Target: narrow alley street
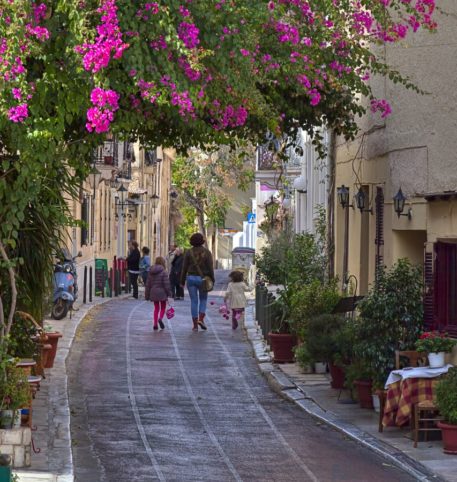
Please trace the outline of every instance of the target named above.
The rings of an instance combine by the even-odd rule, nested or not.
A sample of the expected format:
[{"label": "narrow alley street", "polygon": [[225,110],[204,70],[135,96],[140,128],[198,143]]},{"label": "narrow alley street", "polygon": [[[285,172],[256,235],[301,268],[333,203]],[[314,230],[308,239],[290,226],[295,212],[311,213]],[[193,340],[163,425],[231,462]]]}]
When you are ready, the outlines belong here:
[{"label": "narrow alley street", "polygon": [[311,418],[273,393],[260,373],[242,330],[232,331],[230,323],[217,314],[221,292],[214,291],[211,300],[215,303],[209,306],[208,332],[191,332],[188,299],[175,303],[176,317],[166,323],[165,331],[152,332],[151,304],[142,300],[125,299],[114,300],[98,309],[92,319],[83,324],[73,346],[69,362],[69,382],[75,476],[77,482],[114,482],[125,480],[130,482],[169,481],[362,481],[410,481],[411,477],[386,464],[372,454]]}]

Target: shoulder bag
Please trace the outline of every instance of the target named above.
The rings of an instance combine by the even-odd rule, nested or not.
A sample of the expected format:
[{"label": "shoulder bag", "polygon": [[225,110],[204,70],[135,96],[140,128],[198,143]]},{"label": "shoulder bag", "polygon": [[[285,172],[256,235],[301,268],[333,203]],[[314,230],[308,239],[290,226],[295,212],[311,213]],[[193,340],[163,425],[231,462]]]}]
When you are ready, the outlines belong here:
[{"label": "shoulder bag", "polygon": [[201,287],[203,291],[208,292],[212,291],[214,286],[214,284],[212,280],[209,276],[203,274],[202,270],[197,262],[192,250],[189,250],[190,254],[196,267],[198,272],[202,279],[202,285]]}]

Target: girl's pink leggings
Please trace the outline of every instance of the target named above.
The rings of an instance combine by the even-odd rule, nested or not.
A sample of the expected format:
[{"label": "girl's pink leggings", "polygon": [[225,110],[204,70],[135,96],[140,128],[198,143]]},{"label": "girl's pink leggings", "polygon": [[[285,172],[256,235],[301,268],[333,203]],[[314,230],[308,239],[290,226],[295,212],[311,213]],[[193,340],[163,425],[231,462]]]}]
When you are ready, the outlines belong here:
[{"label": "girl's pink leggings", "polygon": [[167,302],[166,300],[162,301],[154,301],[154,326],[158,326],[158,320],[160,319],[162,320],[164,316]]}]

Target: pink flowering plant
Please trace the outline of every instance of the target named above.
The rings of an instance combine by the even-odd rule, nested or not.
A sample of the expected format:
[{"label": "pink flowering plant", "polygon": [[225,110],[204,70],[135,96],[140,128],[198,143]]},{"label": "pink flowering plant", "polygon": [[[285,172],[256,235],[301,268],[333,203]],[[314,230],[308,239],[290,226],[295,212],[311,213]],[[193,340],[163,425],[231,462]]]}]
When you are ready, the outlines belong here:
[{"label": "pink flowering plant", "polygon": [[[0,275],[20,263],[17,248],[19,233],[32,219],[51,220],[55,229],[72,221],[65,211],[66,199],[77,194],[88,173],[93,151],[110,133],[151,146],[162,145],[173,146],[182,152],[191,146],[230,145],[244,141],[255,143],[263,141],[267,130],[277,137],[296,138],[295,134],[301,127],[314,136],[318,145],[320,128],[324,125],[350,140],[358,131],[357,117],[366,113],[386,117],[393,110],[385,99],[375,98],[369,79],[381,76],[412,89],[418,90],[409,80],[385,64],[380,46],[401,41],[417,31],[435,29],[435,0],[224,0],[143,1],[97,0],[5,0],[0,3],[0,178],[0,257],[3,262]],[[1,303],[8,311],[4,327],[0,319],[0,339],[11,327],[16,299],[12,296],[9,303]]]},{"label": "pink flowering plant", "polygon": [[451,352],[454,346],[457,342],[457,340],[450,338],[447,333],[443,333],[438,331],[431,331],[422,333],[420,337],[416,343],[416,347],[417,351],[421,352],[432,353],[446,352]]}]

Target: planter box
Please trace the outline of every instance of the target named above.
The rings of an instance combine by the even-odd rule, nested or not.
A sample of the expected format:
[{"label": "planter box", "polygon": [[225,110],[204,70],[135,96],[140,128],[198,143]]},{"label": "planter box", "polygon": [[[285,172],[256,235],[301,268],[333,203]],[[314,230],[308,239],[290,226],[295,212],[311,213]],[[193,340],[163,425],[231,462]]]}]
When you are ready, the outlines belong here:
[{"label": "planter box", "polygon": [[345,387],[345,372],[343,368],[337,365],[332,364],[334,363],[329,363],[329,369],[332,379],[331,383],[331,387],[335,389],[344,389]]},{"label": "planter box", "polygon": [[294,357],[293,348],[297,345],[297,340],[294,335],[278,333],[272,333],[270,332],[268,336],[270,341],[270,345],[274,355],[273,361],[277,363],[293,363],[295,359]]},{"label": "planter box", "polygon": [[372,388],[372,382],[364,380],[357,380],[353,382],[357,389],[358,398],[359,402],[361,408],[373,409]]},{"label": "planter box", "polygon": [[59,338],[63,336],[62,333],[58,332],[47,332],[46,334],[48,338],[48,339],[47,343],[51,345],[51,349],[48,355],[46,363],[43,368],[52,368],[53,366],[56,355]]},{"label": "planter box", "polygon": [[12,468],[19,468],[30,467],[31,463],[31,429],[28,427],[20,427],[22,428],[8,429],[0,429],[0,453],[10,455],[12,459]]}]

